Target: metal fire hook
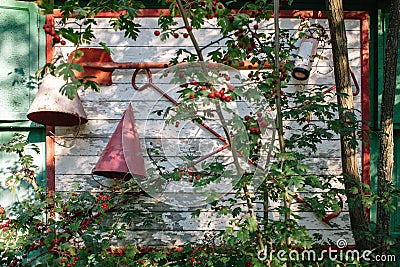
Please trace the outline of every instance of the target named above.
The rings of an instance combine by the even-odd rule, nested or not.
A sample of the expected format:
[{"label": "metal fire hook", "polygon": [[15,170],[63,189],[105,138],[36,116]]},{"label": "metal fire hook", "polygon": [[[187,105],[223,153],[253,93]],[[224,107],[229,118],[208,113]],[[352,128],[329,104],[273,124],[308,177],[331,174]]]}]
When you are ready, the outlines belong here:
[{"label": "metal fire hook", "polygon": [[[134,89],[138,91],[142,91],[150,87],[154,89],[176,106],[180,105],[178,102],[153,83],[151,70],[148,68],[143,69],[137,68],[133,73],[131,82]],[[192,163],[195,165],[208,158],[230,147],[230,143],[226,139],[211,128],[207,124],[203,123],[197,123],[200,125],[211,133],[215,136],[225,144],[214,151],[208,154],[201,157]],[[136,85],[136,80],[137,76],[141,70],[145,70],[147,77],[147,82],[141,86]],[[332,228],[333,226],[330,220],[340,215],[342,209],[338,210],[340,211],[334,213],[328,214],[321,220]],[[298,201],[302,203],[312,210],[313,208],[311,204],[302,198],[299,194],[295,193],[295,197]],[[248,162],[260,170],[264,170],[264,168],[249,158]],[[359,92],[359,87],[354,74],[351,70],[352,76],[357,88],[357,92],[354,93],[356,96]],[[330,91],[334,90],[334,88],[329,88]],[[340,201],[342,201],[340,195],[339,197]]]}]

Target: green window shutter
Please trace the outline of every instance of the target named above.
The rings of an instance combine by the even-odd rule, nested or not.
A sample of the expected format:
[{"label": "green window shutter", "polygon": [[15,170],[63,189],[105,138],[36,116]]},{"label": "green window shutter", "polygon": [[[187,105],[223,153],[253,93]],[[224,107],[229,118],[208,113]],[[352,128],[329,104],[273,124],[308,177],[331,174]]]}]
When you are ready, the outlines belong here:
[{"label": "green window shutter", "polygon": [[394,116],[393,120],[395,125],[393,126],[397,129],[400,129],[400,45],[399,47],[398,61],[397,72],[396,86],[395,95]]},{"label": "green window shutter", "polygon": [[[31,150],[30,154],[34,157],[35,165],[39,166],[37,180],[38,184],[45,185],[45,130],[43,126],[31,122],[27,119],[26,115],[32,101],[36,93],[36,89],[32,89],[29,85],[36,80],[34,78],[36,70],[45,63],[45,40],[43,30],[40,28],[44,21],[44,16],[39,15],[38,7],[33,3],[7,0],[0,0],[0,122],[0,145],[9,141],[16,132],[24,135],[30,143],[35,143],[40,149],[40,155]],[[0,155],[0,205],[8,210],[19,202],[29,197],[34,193],[32,188],[28,183],[24,182],[15,188],[15,193],[10,190],[10,184],[6,185],[7,178],[11,176],[16,167],[16,162],[17,156],[3,151]]]},{"label": "green window shutter", "polygon": [[39,66],[39,51],[40,19],[38,12],[38,7],[33,3],[5,0],[0,0],[0,67],[0,121],[27,121],[26,114],[35,95],[36,91],[29,86],[34,79],[35,73]]}]

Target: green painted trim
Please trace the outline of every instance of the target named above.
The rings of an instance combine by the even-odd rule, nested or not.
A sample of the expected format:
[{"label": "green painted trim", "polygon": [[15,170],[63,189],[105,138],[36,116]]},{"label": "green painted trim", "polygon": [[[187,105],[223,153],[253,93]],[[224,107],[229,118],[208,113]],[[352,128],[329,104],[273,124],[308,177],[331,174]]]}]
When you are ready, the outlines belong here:
[{"label": "green painted trim", "polygon": [[[371,187],[376,193],[377,187],[377,170],[379,150],[379,139],[378,134],[380,127],[380,115],[381,99],[383,88],[384,60],[386,36],[387,28],[390,14],[388,8],[379,10],[375,21],[371,15],[371,33],[376,33],[371,35],[371,55],[376,55],[370,60],[375,62],[371,64],[371,70],[370,74],[372,87],[371,90],[371,104],[370,108],[371,112],[371,128],[375,133],[370,135],[370,146],[371,150],[370,161],[370,167]],[[396,92],[397,98],[395,108],[395,122],[394,126],[395,130],[394,134],[395,144],[395,148],[394,155],[395,161],[393,173],[393,181],[396,186],[400,188],[400,162],[396,159],[400,158],[400,118],[399,114],[400,110],[400,85],[399,81],[400,77],[400,54],[399,56],[397,75],[398,78]],[[392,215],[392,222],[391,220],[392,229],[396,229],[392,233],[392,237],[399,237],[400,235],[399,225],[400,221],[400,212],[399,201],[397,198],[394,203],[396,206],[396,211]],[[370,218],[372,227],[373,229],[376,222],[376,204],[370,208]]]},{"label": "green painted trim", "polygon": [[43,129],[45,128],[44,125],[39,124],[29,121],[15,121],[9,122],[11,121],[8,121],[4,122],[0,122],[0,129],[23,129],[21,128],[28,129],[30,128],[35,129]]}]

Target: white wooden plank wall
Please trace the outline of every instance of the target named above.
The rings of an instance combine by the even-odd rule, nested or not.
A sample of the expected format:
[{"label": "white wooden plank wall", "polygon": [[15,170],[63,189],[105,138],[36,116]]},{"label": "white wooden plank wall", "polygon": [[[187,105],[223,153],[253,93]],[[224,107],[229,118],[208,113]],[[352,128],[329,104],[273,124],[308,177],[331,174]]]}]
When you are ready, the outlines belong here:
[{"label": "white wooden plank wall", "polygon": [[[205,133],[190,135],[192,128],[178,127],[171,127],[168,133],[159,129],[163,122],[161,117],[145,112],[155,104],[159,110],[171,104],[166,99],[158,101],[159,95],[150,89],[138,93],[131,87],[131,76],[134,70],[116,70],[113,74],[113,85],[103,86],[100,94],[89,91],[79,93],[90,122],[79,127],[56,127],[56,187],[59,192],[72,190],[72,184],[78,184],[78,190],[96,190],[98,185],[92,178],[90,174],[108,142],[129,102],[134,99],[133,103],[134,113],[139,130],[142,146],[148,146],[150,142],[160,143],[161,134],[166,147],[180,147],[178,142],[195,144],[199,148],[199,143],[203,144],[206,139],[209,143],[201,148],[205,152],[219,145],[217,141]],[[136,228],[129,231],[129,238],[138,243],[152,245],[178,245],[190,240],[198,240],[203,237],[205,232],[223,230],[228,224],[228,216],[214,215],[214,211],[206,207],[198,219],[191,218],[191,210],[169,206],[144,197],[138,205],[144,205],[164,218],[164,223],[156,223],[149,229],[145,229],[139,220]],[[107,19],[102,18],[94,28],[97,39],[89,47],[100,47],[99,42],[104,42],[112,49],[112,57],[115,62],[139,61],[169,61],[179,47],[193,50],[188,39],[170,39],[166,42],[161,42],[153,33],[157,28],[157,18],[139,18],[138,23],[142,25],[140,36],[137,41],[124,38],[122,34],[111,29]],[[322,222],[311,212],[300,212],[304,218],[301,224],[306,226],[312,234],[317,233],[323,235],[323,239],[335,241],[341,237],[352,243],[348,211],[346,207],[339,217],[331,221],[338,226],[332,228]],[[317,153],[313,154],[305,161],[313,165],[314,173],[340,176],[340,147],[338,136],[334,140],[324,141],[319,147]],[[318,50],[321,59],[316,61],[311,76],[307,82],[298,82],[292,79],[288,90],[308,90],[314,86],[323,84],[329,86],[334,85],[334,79],[331,47],[327,46]],[[350,64],[359,82],[361,76],[360,69],[360,22],[356,20],[346,20],[346,26],[349,50]],[[193,31],[202,46],[219,38],[219,32],[211,21],[206,28]],[[300,21],[296,19],[280,19],[281,28],[289,29],[293,32],[297,29]],[[176,162],[182,151],[170,149],[163,151],[171,163]],[[72,51],[74,47],[67,45],[60,48],[65,57]],[[270,23],[261,27],[264,31],[272,31],[274,26]],[[361,94],[355,96],[356,106],[360,111]],[[271,212],[270,217],[277,219],[278,214]],[[259,214],[261,210],[260,202],[256,207]],[[148,123],[146,130],[143,126],[147,119]],[[326,27],[328,22],[319,20]],[[178,135],[187,139],[175,139]],[[280,203],[272,203],[275,207]],[[213,48],[221,45],[216,43]],[[243,71],[243,77],[248,73]]]}]

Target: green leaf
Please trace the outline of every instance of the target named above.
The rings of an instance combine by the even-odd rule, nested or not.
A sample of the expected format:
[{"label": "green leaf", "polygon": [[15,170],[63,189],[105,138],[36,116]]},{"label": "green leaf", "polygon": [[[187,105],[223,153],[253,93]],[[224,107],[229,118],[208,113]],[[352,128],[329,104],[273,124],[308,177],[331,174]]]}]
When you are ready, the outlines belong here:
[{"label": "green leaf", "polygon": [[246,242],[247,238],[248,240],[249,234],[249,230],[245,229],[240,229],[237,233],[237,238],[242,242]]},{"label": "green leaf", "polygon": [[105,51],[109,54],[111,54],[111,50],[110,49],[106,44],[107,43],[101,42],[99,43]]},{"label": "green leaf", "polygon": [[247,218],[246,221],[248,228],[249,231],[252,232],[256,232],[258,229],[258,223],[255,217],[253,216],[251,216]]}]

